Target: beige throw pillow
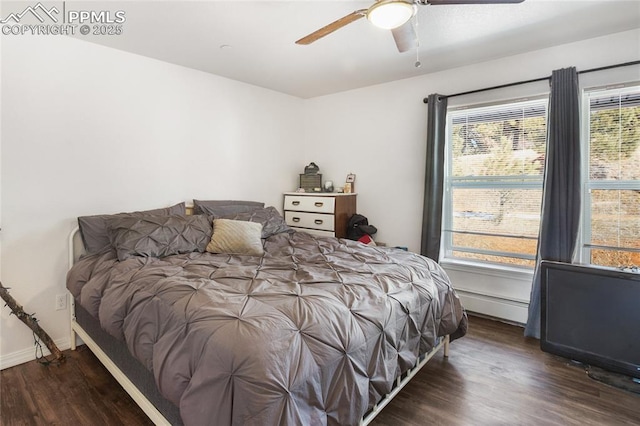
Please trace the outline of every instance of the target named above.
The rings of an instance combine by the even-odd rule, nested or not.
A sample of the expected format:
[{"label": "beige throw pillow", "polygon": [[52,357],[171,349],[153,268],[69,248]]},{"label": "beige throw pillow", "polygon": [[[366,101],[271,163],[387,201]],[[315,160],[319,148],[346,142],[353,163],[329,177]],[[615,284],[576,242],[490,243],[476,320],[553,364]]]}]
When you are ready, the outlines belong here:
[{"label": "beige throw pillow", "polygon": [[213,224],[213,233],[210,241],[206,248],[207,251],[213,253],[238,254],[261,256],[264,252],[261,238],[262,230],[262,224],[255,222],[242,221],[227,219],[214,219]]}]

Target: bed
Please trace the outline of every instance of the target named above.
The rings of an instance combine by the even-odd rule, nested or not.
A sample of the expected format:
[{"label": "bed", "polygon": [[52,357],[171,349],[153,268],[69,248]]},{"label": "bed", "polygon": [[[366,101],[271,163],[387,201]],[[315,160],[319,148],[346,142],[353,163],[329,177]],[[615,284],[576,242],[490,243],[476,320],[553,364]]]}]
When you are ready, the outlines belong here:
[{"label": "bed", "polygon": [[71,325],[73,350],[77,334],[96,355],[156,424],[215,425],[367,425],[412,376],[443,346],[447,352],[449,340],[465,334],[467,317],[444,271],[434,261],[410,252],[391,248],[367,246],[354,241],[318,236],[290,230],[276,209],[252,202],[196,202],[194,214],[185,216],[184,204],[149,212],[79,218],[80,229],[70,235],[70,268],[66,285],[72,296]]}]

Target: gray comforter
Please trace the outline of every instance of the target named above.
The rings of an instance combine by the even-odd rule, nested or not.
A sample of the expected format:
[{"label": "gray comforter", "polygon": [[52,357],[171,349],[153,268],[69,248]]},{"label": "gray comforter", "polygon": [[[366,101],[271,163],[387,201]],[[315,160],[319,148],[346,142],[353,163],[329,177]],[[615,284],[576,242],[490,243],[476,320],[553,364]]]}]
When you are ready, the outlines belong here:
[{"label": "gray comforter", "polygon": [[82,258],[69,273],[67,287],[86,310],[97,318],[106,331],[125,342],[132,354],[152,371],[162,394],[179,407],[185,425],[353,425],[391,388],[395,378],[413,365],[419,356],[434,347],[438,337],[466,329],[466,317],[444,271],[432,260],[401,250],[366,246],[352,241],[315,237],[300,232],[273,236],[266,240],[263,257],[194,253],[155,258],[135,257],[119,262],[112,251]]}]

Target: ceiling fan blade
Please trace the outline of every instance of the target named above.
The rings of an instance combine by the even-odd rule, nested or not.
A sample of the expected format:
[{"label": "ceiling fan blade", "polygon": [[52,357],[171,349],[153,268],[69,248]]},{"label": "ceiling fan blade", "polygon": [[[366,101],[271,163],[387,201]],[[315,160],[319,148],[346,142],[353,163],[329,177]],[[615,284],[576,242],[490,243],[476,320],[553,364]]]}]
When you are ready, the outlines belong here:
[{"label": "ceiling fan blade", "polygon": [[405,52],[410,50],[416,48],[417,35],[411,21],[409,21],[401,26],[391,30],[394,39],[399,52]]},{"label": "ceiling fan blade", "polygon": [[361,10],[355,11],[337,20],[302,38],[295,42],[297,44],[306,45],[310,44],[327,35],[365,16],[367,9],[363,9]]},{"label": "ceiling fan blade", "polygon": [[470,4],[508,4],[521,3],[525,0],[422,0],[422,2],[432,5],[447,5]]}]

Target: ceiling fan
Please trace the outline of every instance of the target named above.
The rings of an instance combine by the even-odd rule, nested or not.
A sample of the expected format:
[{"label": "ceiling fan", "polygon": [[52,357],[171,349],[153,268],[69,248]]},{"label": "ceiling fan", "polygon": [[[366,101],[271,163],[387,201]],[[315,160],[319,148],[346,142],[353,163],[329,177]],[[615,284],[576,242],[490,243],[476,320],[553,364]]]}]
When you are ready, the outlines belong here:
[{"label": "ceiling fan", "polygon": [[416,14],[418,5],[448,5],[471,4],[497,4],[520,3],[525,0],[376,0],[376,2],[367,9],[357,10],[296,41],[295,44],[308,45],[327,35],[332,33],[341,28],[366,16],[371,23],[379,28],[391,30],[399,52],[404,52],[416,46],[417,36],[414,28],[409,21]]}]

